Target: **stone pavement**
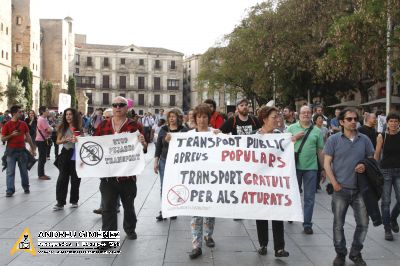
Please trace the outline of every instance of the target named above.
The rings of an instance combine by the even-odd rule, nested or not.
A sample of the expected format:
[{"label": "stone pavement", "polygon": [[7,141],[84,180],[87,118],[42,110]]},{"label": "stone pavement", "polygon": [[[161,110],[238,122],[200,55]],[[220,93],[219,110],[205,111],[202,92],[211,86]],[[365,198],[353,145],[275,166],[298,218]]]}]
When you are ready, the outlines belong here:
[{"label": "stone pavement", "polygon": [[[203,246],[203,255],[192,262],[188,257],[188,253],[191,249],[190,217],[180,217],[173,221],[156,222],[155,217],[160,209],[159,188],[159,180],[152,170],[154,147],[150,147],[146,160],[147,164],[145,171],[138,179],[138,194],[135,204],[138,220],[137,229],[138,239],[134,241],[125,239],[125,233],[121,230],[121,255],[41,255],[33,256],[24,252],[19,252],[10,257],[10,249],[27,226],[33,236],[36,247],[38,232],[42,230],[101,230],[101,216],[92,213],[92,210],[99,207],[100,197],[98,179],[85,179],[81,181],[79,208],[73,209],[68,206],[62,211],[55,212],[51,210],[55,202],[55,188],[58,172],[53,163],[53,159],[46,164],[46,173],[53,178],[49,181],[38,180],[36,167],[29,172],[30,176],[31,191],[30,195],[25,195],[20,185],[19,171],[17,169],[16,192],[12,198],[5,198],[5,172],[1,172],[0,193],[0,265],[147,265],[241,265],[332,265],[335,254],[332,242],[332,223],[333,217],[330,210],[330,197],[324,191],[317,194],[314,215],[314,235],[303,234],[301,223],[285,224],[285,234],[286,248],[290,253],[290,257],[281,259],[274,258],[272,232],[270,232],[270,242],[267,256],[261,256],[256,252],[258,245],[255,221],[251,220],[234,221],[230,219],[217,219],[214,236],[216,247],[212,249]],[[370,226],[363,252],[363,256],[369,265],[400,265],[400,234],[396,234],[393,242],[384,241],[383,227],[375,228]],[[349,247],[356,224],[350,210],[346,220],[345,233]],[[118,215],[119,229],[122,229],[122,212]],[[4,145],[0,146],[0,155],[4,153]],[[353,265],[351,261],[347,259],[347,265]]]}]

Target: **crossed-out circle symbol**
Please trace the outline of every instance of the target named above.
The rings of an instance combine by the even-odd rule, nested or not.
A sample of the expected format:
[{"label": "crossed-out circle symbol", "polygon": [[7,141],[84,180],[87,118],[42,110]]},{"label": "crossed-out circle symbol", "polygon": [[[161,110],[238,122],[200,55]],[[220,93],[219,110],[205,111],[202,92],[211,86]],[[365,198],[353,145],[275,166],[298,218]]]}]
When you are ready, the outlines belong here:
[{"label": "crossed-out circle symbol", "polygon": [[84,164],[93,166],[98,164],[102,160],[104,153],[102,147],[97,143],[90,141],[83,143],[80,150],[80,156],[81,160]]},{"label": "crossed-out circle symbol", "polygon": [[167,196],[168,203],[174,206],[178,206],[184,204],[188,200],[189,196],[189,191],[185,186],[181,185],[176,185],[178,186],[175,186],[169,190]]}]

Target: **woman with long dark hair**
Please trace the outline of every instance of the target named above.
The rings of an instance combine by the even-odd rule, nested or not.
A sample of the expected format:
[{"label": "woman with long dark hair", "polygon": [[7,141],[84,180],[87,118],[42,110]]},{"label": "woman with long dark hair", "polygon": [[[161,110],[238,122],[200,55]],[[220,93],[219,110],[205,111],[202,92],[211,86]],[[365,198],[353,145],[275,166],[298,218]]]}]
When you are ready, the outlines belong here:
[{"label": "woman with long dark hair", "polygon": [[71,177],[70,203],[72,208],[78,208],[79,193],[80,177],[79,179],[76,172],[75,161],[73,155],[75,151],[75,144],[77,141],[77,137],[82,134],[82,127],[81,123],[82,119],[76,109],[69,108],[64,111],[62,118],[62,121],[58,129],[57,136],[57,144],[62,144],[63,146],[62,150],[58,158],[58,162],[59,174],[56,187],[56,195],[57,203],[52,209],[56,211],[63,209],[67,198],[69,180]]},{"label": "woman with long dark hair", "polygon": [[36,114],[34,110],[30,110],[28,116],[25,120],[25,121],[27,124],[29,129],[29,133],[32,139],[34,140],[36,137],[37,118]]},{"label": "woman with long dark hair", "polygon": [[[169,146],[169,139],[166,138],[169,133],[180,132],[186,132],[187,130],[182,124],[182,117],[181,113],[178,109],[174,108],[167,113],[167,124],[161,128],[157,138],[155,155],[154,166],[154,170],[156,174],[160,173],[160,194],[162,194],[162,190],[166,160]],[[156,218],[157,221],[161,221],[164,219],[161,210]],[[176,219],[176,217],[171,217],[171,219]]]}]

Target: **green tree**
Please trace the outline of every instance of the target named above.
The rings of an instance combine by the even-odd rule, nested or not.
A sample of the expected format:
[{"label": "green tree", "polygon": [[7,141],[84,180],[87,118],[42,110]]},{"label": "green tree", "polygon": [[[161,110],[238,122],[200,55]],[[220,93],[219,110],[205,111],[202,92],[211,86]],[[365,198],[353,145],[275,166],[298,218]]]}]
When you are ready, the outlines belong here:
[{"label": "green tree", "polygon": [[33,80],[32,71],[27,67],[23,67],[21,71],[18,75],[19,80],[22,82],[22,85],[25,89],[25,97],[27,101],[26,108],[26,109],[31,110],[33,102],[32,84]]},{"label": "green tree", "polygon": [[45,86],[45,90],[44,105],[48,107],[52,106],[52,100],[53,84],[51,82],[47,82]]},{"label": "green tree", "polygon": [[40,82],[39,91],[39,106],[43,106],[45,102],[45,83],[42,79]]},{"label": "green tree", "polygon": [[8,81],[6,94],[8,99],[8,106],[10,107],[14,105],[18,105],[24,108],[25,108],[27,103],[27,99],[25,97],[25,89],[22,85],[22,83],[17,79],[19,78],[12,77],[10,81],[9,82]]},{"label": "green tree", "polygon": [[72,108],[76,108],[77,104],[76,91],[76,82],[74,77],[70,76],[68,80],[68,93],[71,97],[71,106]]}]

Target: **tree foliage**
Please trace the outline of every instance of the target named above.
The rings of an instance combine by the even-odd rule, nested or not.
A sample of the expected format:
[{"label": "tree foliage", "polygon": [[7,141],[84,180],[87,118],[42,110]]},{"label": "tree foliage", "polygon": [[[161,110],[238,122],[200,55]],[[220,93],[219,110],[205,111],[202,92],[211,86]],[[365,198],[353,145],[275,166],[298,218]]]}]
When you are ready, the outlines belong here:
[{"label": "tree foliage", "polygon": [[[338,101],[337,96],[342,96],[353,90],[359,90],[364,100],[367,100],[367,88],[376,82],[385,79],[386,29],[387,10],[393,10],[394,23],[398,26],[399,6],[400,1],[360,0],[283,0],[275,4],[271,1],[264,2],[251,8],[247,15],[223,41],[219,46],[210,48],[202,57],[201,68],[197,82],[211,90],[229,88],[240,92],[261,105],[272,99],[273,87],[273,77],[276,76],[276,88],[278,92],[278,103],[291,104],[298,98],[306,98],[308,89],[313,97],[320,96],[327,105]],[[393,38],[393,46],[399,48],[399,38]],[[392,36],[400,37],[399,27],[394,26],[398,33]],[[397,59],[392,66],[396,68]]]},{"label": "tree foliage", "polygon": [[77,104],[76,91],[76,85],[75,78],[71,76],[70,76],[68,80],[68,93],[71,97],[71,106],[72,108],[76,108]]},{"label": "tree foliage", "polygon": [[19,80],[21,81],[22,85],[25,89],[25,97],[27,101],[26,105],[26,109],[29,110],[33,109],[32,108],[33,102],[33,94],[32,90],[33,76],[32,72],[29,68],[29,67],[24,66],[21,71],[18,75]]},{"label": "tree foliage", "polygon": [[47,82],[45,85],[45,92],[44,101],[44,105],[48,107],[52,106],[52,100],[53,84],[51,82]]},{"label": "tree foliage", "polygon": [[27,100],[25,97],[25,88],[23,87],[21,82],[16,77],[12,77],[8,83],[7,85],[7,89],[6,94],[8,98],[8,106],[10,107],[16,105],[18,105],[24,108],[25,108],[27,104]]}]

